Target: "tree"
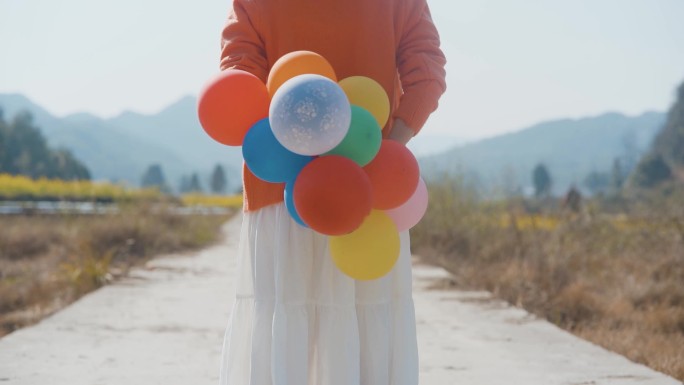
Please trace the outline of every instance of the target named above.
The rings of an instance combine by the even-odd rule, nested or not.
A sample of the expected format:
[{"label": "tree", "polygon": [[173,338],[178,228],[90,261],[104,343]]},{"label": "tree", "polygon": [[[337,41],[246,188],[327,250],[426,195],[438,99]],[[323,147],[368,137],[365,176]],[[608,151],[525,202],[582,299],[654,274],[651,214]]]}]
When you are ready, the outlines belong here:
[{"label": "tree", "polygon": [[161,165],[157,164],[153,164],[148,167],[141,180],[141,186],[145,188],[157,188],[164,193],[168,193],[169,189],[167,185]]},{"label": "tree", "polygon": [[630,177],[630,184],[636,187],[647,188],[653,188],[668,180],[674,179],[679,170],[684,168],[684,83],[682,83],[677,91],[677,99],[668,113],[665,125],[656,136],[650,151],[641,160]]},{"label": "tree", "polygon": [[621,162],[619,158],[615,158],[613,162],[612,170],[611,175],[610,187],[615,191],[617,191],[621,189],[624,183],[625,179],[625,174]]},{"label": "tree", "polygon": [[511,198],[522,194],[521,188],[518,181],[518,177],[515,170],[512,165],[508,164],[501,171],[498,183],[499,187],[499,192],[503,197],[507,198]]},{"label": "tree", "polygon": [[684,168],[684,83],[678,88],[676,101],[669,111],[666,123],[656,136],[651,149],[641,160],[635,169],[633,174],[630,178],[630,183],[637,187],[648,188],[654,187],[667,180],[672,179],[678,174],[678,170]]},{"label": "tree", "polygon": [[650,153],[641,160],[636,169],[633,178],[633,182],[637,187],[648,188],[655,187],[665,181],[672,179],[673,174],[671,169],[665,161],[662,155],[655,153]]},{"label": "tree", "polygon": [[224,194],[226,190],[227,184],[227,179],[223,167],[219,164],[217,164],[214,169],[211,178],[210,184],[211,192],[217,194]]},{"label": "tree", "polygon": [[0,172],[4,172],[4,161],[6,157],[5,153],[6,151],[6,138],[7,126],[4,120],[4,112],[0,107]]},{"label": "tree", "polygon": [[193,173],[190,179],[190,183],[189,187],[191,192],[202,192],[203,190],[200,183],[199,177],[197,173]]},{"label": "tree", "polygon": [[578,189],[573,185],[572,185],[566,194],[562,203],[562,207],[576,213],[580,212],[581,208],[582,200],[582,196]]},{"label": "tree", "polygon": [[32,178],[37,178],[42,176],[51,177],[55,177],[48,174],[47,168],[50,156],[45,139],[37,128],[33,126],[33,119],[31,114],[24,112],[16,115],[10,125],[6,156],[10,156],[6,161],[6,170],[12,174],[19,174],[28,176]]},{"label": "tree", "polygon": [[16,115],[12,121],[8,123],[0,116],[0,172],[16,175],[19,174],[34,178],[44,177],[54,179],[54,178],[72,180],[90,179],[90,173],[85,165],[78,161],[67,149],[51,150],[39,129],[33,125],[33,117],[28,113],[24,112]]},{"label": "tree", "polygon": [[636,166],[638,162],[641,155],[641,151],[638,145],[637,132],[633,129],[626,132],[622,137],[622,155],[623,165],[626,170],[633,170]]},{"label": "tree", "polygon": [[179,184],[179,191],[182,195],[191,191],[190,181],[190,177],[186,175],[182,175]]},{"label": "tree", "polygon": [[606,172],[593,171],[584,178],[583,184],[586,188],[590,190],[592,194],[595,194],[606,191],[609,187],[611,182],[611,175]]},{"label": "tree", "polygon": [[533,182],[535,190],[535,196],[539,197],[546,196],[550,195],[551,191],[552,184],[552,180],[550,175],[545,165],[539,162],[533,171]]},{"label": "tree", "polygon": [[60,149],[52,152],[50,155],[50,162],[48,168],[48,175],[67,180],[88,180],[92,178],[88,169],[74,158],[72,154],[67,149]]},{"label": "tree", "polygon": [[673,106],[669,109],[667,120],[664,126],[654,140],[653,149],[656,153],[660,154],[667,163],[672,166],[684,167],[684,82],[679,87],[677,93],[677,99]]}]

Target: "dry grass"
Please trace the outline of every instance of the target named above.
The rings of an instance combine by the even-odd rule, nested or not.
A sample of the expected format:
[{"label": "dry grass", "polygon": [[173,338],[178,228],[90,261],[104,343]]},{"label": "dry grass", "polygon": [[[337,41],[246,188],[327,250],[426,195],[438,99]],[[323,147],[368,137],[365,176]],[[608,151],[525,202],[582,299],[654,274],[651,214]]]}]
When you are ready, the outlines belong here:
[{"label": "dry grass", "polygon": [[126,273],[130,267],[143,262],[155,255],[201,248],[217,240],[220,224],[226,221],[227,216],[176,215],[167,210],[141,204],[132,204],[116,214],[93,216],[71,215],[31,216],[0,216],[0,336],[26,325],[31,324],[72,302],[84,294]]},{"label": "dry grass", "polygon": [[477,195],[453,180],[430,186],[430,208],[425,218],[412,232],[414,252],[451,270],[459,287],[485,289],[580,336],[684,381],[684,199],[681,195],[639,197],[635,199],[585,201],[581,213],[563,212],[555,202],[532,202],[519,199],[494,203],[478,202]]}]

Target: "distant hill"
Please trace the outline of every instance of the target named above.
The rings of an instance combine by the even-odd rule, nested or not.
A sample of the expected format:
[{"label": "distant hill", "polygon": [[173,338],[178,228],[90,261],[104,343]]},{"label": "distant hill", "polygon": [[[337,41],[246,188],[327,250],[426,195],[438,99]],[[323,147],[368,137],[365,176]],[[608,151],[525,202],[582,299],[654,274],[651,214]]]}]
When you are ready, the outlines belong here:
[{"label": "distant hill", "polygon": [[47,110],[34,103],[24,96],[19,94],[0,94],[0,107],[3,111],[6,120],[10,120],[21,111],[27,111],[31,113],[33,119],[33,123],[39,127],[43,127],[47,125],[53,125],[58,124],[57,119],[50,114]]},{"label": "distant hill", "polygon": [[198,120],[196,111],[197,101],[196,97],[186,96],[155,115],[145,115],[132,112],[125,112],[114,118],[105,121],[118,129],[122,132],[150,143],[156,143],[167,149],[171,150],[188,163],[202,169],[209,169],[219,162],[229,165],[234,172],[239,168],[242,162],[242,155],[240,147],[230,147],[218,143],[205,134]]},{"label": "distant hill", "polygon": [[619,158],[625,168],[631,169],[650,144],[665,120],[665,114],[656,112],[649,112],[636,117],[630,117],[617,113],[609,113],[594,117],[579,119],[565,119],[541,123],[519,131],[459,146],[441,154],[420,159],[423,174],[428,178],[440,176],[445,173],[458,173],[475,181],[489,192],[505,184],[515,183],[524,191],[529,191],[532,184],[532,170],[538,162],[544,163],[553,178],[553,194],[562,194],[573,183],[582,188],[583,179],[592,171],[609,172],[615,158]]},{"label": "distant hill", "polygon": [[464,138],[451,135],[441,134],[433,134],[425,132],[421,132],[410,141],[407,146],[413,153],[417,157],[423,157],[443,152],[459,145],[463,145],[469,141]]},{"label": "distant hill", "polygon": [[[474,142],[448,136],[422,133],[411,142],[409,147],[418,155],[424,176],[429,179],[445,172],[461,173],[477,181],[490,191],[503,184],[515,183],[523,190],[530,188],[532,168],[541,161],[547,166],[553,179],[553,192],[560,195],[572,183],[581,184],[586,175],[593,171],[605,172],[610,170],[614,159],[619,158],[627,170],[635,165],[665,121],[664,113],[650,112],[636,117],[628,117],[618,113],[610,113],[582,119],[566,119],[541,123],[519,131]],[[136,185],[149,165],[156,162],[162,165],[168,183],[172,188],[177,189],[181,175],[198,172],[202,178],[202,186],[208,186],[208,178],[214,165],[220,162],[226,171],[230,191],[240,186],[241,148],[219,145],[205,134],[196,117],[196,97],[185,97],[156,114],[145,115],[133,112],[125,112],[114,118],[104,119],[84,113],[58,118],[21,95],[0,95],[0,106],[4,109],[6,118],[26,109],[34,115],[34,121],[42,130],[50,145],[69,149],[88,166],[94,179],[125,180]]]},{"label": "distant hill", "polygon": [[58,118],[25,97],[17,94],[0,94],[0,106],[8,119],[22,111],[29,111],[34,117],[35,125],[41,128],[50,145],[69,149],[88,166],[94,179],[106,179],[114,181],[125,181],[137,187],[144,172],[150,164],[157,163],[162,165],[168,184],[175,190],[182,175],[197,172],[205,179],[202,186],[207,186],[210,173],[215,164],[222,163],[229,179],[229,191],[236,189],[240,183],[239,171],[241,156],[239,148],[231,148],[214,143],[204,133],[196,120],[195,103],[194,98],[184,98],[156,115],[144,115],[128,112],[112,119],[102,119],[91,114],[81,113]]}]

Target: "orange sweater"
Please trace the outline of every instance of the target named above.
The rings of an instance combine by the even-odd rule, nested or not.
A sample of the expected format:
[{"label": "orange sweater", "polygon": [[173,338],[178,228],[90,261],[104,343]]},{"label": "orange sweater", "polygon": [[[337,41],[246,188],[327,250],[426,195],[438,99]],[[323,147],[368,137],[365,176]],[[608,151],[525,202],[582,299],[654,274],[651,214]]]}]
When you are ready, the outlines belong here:
[{"label": "orange sweater", "polygon": [[[269,70],[276,60],[291,51],[308,50],[320,54],[331,63],[339,79],[357,75],[369,77],[380,83],[390,97],[392,117],[401,119],[417,133],[437,106],[439,98],[445,89],[445,58],[439,47],[439,35],[432,21],[426,0],[234,0],[222,37],[221,70],[233,68],[250,72],[266,82]],[[284,185],[264,182],[253,175],[247,168],[243,166],[244,211],[252,211],[282,201]],[[390,132],[393,118],[383,131],[384,137]]]}]

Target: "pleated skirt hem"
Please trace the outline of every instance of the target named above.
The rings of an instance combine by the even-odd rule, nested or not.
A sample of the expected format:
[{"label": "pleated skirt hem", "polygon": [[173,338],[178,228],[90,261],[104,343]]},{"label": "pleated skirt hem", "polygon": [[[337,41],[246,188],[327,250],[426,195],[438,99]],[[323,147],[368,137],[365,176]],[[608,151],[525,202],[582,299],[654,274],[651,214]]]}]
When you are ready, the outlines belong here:
[{"label": "pleated skirt hem", "polygon": [[356,281],[342,274],[334,265],[329,255],[326,237],[298,225],[290,218],[284,205],[280,204],[244,214],[240,243],[237,293],[224,341],[220,385],[418,385],[418,357],[415,330],[415,316],[411,290],[410,253],[407,232],[401,234],[401,256],[389,275],[373,281]]}]

